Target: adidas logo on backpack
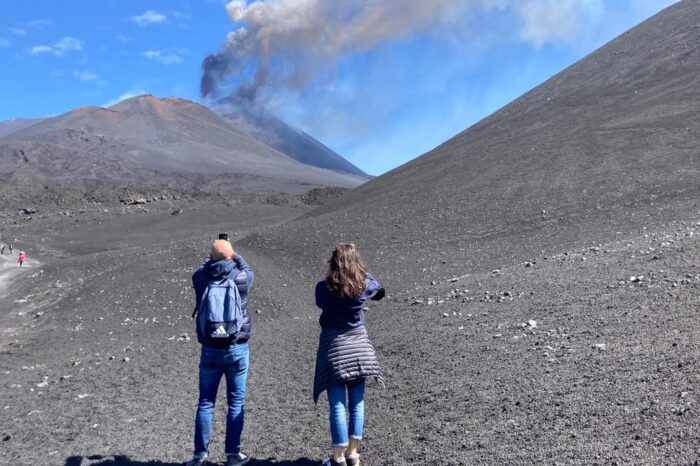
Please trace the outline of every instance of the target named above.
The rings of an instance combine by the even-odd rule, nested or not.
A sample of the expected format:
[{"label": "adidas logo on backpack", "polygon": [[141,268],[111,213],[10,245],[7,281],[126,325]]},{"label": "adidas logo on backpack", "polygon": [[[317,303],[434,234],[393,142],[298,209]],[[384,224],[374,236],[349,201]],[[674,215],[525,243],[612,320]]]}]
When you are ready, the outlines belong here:
[{"label": "adidas logo on backpack", "polygon": [[240,332],[244,321],[243,312],[241,307],[242,301],[237,287],[231,278],[223,278],[225,279],[210,281],[205,290],[197,312],[197,333],[199,342],[205,345],[219,346],[235,339],[236,335]]}]

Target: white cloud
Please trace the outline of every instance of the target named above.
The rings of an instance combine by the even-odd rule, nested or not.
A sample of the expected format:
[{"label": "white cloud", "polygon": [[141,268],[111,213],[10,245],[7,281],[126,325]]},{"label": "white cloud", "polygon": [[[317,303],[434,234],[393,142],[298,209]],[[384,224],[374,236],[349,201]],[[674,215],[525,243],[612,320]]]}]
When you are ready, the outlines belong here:
[{"label": "white cloud", "polygon": [[131,90],[124,93],[117,97],[110,100],[102,105],[104,107],[109,107],[118,103],[124,100],[134,97],[142,95],[147,94],[146,90],[140,89],[136,90]]},{"label": "white cloud", "polygon": [[141,27],[165,22],[168,18],[163,14],[159,13],[153,10],[146,10],[143,14],[135,16],[130,17],[129,19],[134,22]]},{"label": "white cloud", "polygon": [[56,56],[62,56],[71,51],[82,51],[84,43],[80,40],[70,37],[66,37],[51,45],[38,45],[30,48],[30,53],[35,55],[44,54],[52,54]]},{"label": "white cloud", "polygon": [[21,28],[9,28],[9,31],[16,35],[24,35],[26,34],[26,30]]},{"label": "white cloud", "polygon": [[148,50],[143,52],[142,51],[140,55],[145,58],[164,64],[168,65],[173,64],[179,64],[183,62],[183,59],[181,55],[186,54],[188,50],[180,49],[174,49],[172,50]]},{"label": "white cloud", "polygon": [[30,49],[30,53],[34,54],[53,53],[54,49],[52,47],[44,45],[37,45],[39,46],[34,46]]},{"label": "white cloud", "polygon": [[118,35],[114,37],[118,41],[123,43],[127,43],[132,41],[135,40],[131,37],[122,35]]},{"label": "white cloud", "polygon": [[83,42],[77,39],[70,37],[65,37],[54,45],[58,55],[62,55],[69,51],[81,51],[83,48]]},{"label": "white cloud", "polygon": [[46,19],[37,19],[39,20],[34,20],[27,23],[28,26],[33,27],[45,26],[49,26],[53,24],[53,21]]},{"label": "white cloud", "polygon": [[95,81],[99,79],[100,75],[92,72],[86,71],[77,71],[77,70],[73,72],[73,75],[78,78],[82,81],[84,82]]},{"label": "white cloud", "polygon": [[10,46],[11,44],[11,42],[3,38],[0,38],[0,48],[6,48]]},{"label": "white cloud", "polygon": [[548,42],[570,42],[575,40],[580,34],[586,25],[597,22],[603,17],[604,7],[602,0],[521,0],[516,7],[523,22],[520,34],[521,38],[537,47],[541,47]]}]

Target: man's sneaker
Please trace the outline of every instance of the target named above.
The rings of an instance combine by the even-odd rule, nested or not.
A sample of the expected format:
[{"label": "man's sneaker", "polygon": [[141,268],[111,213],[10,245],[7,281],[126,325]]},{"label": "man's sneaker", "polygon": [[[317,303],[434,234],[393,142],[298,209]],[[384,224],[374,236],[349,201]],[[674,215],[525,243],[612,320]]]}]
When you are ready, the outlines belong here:
[{"label": "man's sneaker", "polygon": [[231,455],[227,455],[227,466],[240,466],[244,465],[250,461],[250,457],[244,454],[239,452],[238,454]]},{"label": "man's sneaker", "polygon": [[346,466],[346,462],[345,459],[344,459],[339,462],[335,460],[331,457],[327,457],[322,464],[322,466]]},{"label": "man's sneaker", "polygon": [[186,463],[186,466],[205,466],[207,463],[207,459],[208,459],[207,455],[203,456],[194,456],[190,461]]},{"label": "man's sneaker", "polygon": [[360,458],[359,454],[355,454],[355,455],[346,456],[345,458],[347,466],[360,466]]}]

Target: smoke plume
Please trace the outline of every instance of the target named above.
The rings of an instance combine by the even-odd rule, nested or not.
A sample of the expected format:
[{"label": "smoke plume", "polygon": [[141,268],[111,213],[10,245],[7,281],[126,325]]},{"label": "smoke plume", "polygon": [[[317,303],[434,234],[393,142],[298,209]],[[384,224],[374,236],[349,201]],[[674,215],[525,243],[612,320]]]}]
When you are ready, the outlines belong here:
[{"label": "smoke plume", "polygon": [[519,18],[521,39],[539,47],[549,41],[573,39],[580,25],[592,12],[601,13],[603,0],[254,0],[232,0],[226,6],[228,15],[239,28],[229,34],[221,49],[205,59],[202,65],[201,94],[207,100],[218,100],[225,98],[230,102],[253,102],[261,98],[261,90],[302,89],[322,71],[331,69],[343,57],[349,54],[366,52],[386,42],[404,39],[416,34],[464,28],[469,16],[495,9]]},{"label": "smoke plume", "polygon": [[340,1],[318,0],[284,0],[258,1],[247,4],[245,0],[233,0],[227,4],[226,8],[231,19],[241,26],[235,31],[229,33],[221,50],[207,57],[202,66],[201,95],[206,98],[219,98],[225,95],[244,100],[254,100],[262,88],[271,84],[296,89],[305,86],[313,73],[321,67],[334,63],[344,54],[365,52],[388,40],[398,39],[429,29],[439,23],[449,22],[467,3],[483,3],[487,0],[467,2],[462,0],[347,0]]}]

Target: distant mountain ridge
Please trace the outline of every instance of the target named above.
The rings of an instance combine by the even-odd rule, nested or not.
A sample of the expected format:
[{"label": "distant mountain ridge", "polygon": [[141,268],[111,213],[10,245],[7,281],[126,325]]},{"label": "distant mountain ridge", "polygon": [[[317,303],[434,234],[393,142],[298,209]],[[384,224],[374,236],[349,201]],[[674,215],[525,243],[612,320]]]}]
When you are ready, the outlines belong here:
[{"label": "distant mountain ridge", "polygon": [[41,117],[37,118],[15,118],[8,120],[0,121],[0,138],[21,130],[28,127],[40,122],[44,120],[49,117]]}]

